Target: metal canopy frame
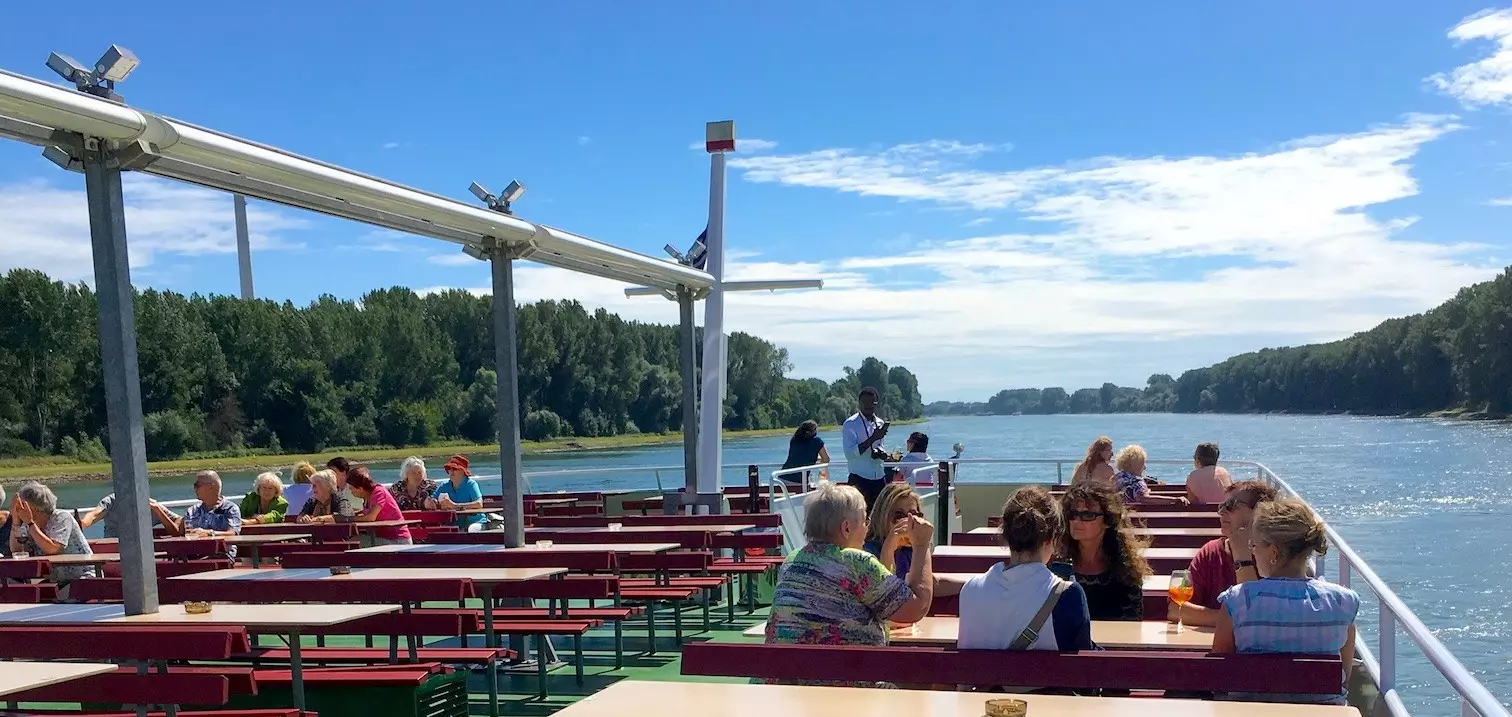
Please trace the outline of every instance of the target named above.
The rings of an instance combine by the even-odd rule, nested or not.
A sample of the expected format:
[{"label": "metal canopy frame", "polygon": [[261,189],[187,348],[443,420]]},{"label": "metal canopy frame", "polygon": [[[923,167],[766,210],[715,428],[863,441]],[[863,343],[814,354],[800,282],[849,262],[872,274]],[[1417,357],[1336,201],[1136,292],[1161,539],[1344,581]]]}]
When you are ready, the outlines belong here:
[{"label": "metal canopy frame", "polygon": [[[113,94],[115,101],[0,70],[0,136],[44,147],[43,155],[63,168],[85,174],[99,310],[100,341],[114,488],[122,503],[120,544],[125,608],[128,614],[157,612],[158,603],[148,508],[148,484],[122,182],[122,171],[133,170],[233,193],[276,203],[462,245],[466,254],[492,262],[494,330],[498,380],[497,427],[509,546],[523,543],[523,505],[521,488],[513,262],[520,259],[689,296],[716,285],[711,273],[605,244],[556,228],[519,219],[507,211],[485,209],[264,145],[128,107]],[[244,293],[250,293],[250,266],[243,266]]]}]

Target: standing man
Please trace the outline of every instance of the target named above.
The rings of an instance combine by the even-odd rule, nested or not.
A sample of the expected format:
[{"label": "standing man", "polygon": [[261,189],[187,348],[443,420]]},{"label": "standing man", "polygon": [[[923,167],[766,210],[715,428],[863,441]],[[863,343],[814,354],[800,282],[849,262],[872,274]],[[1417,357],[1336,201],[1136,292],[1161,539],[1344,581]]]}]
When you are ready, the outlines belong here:
[{"label": "standing man", "polygon": [[846,420],[842,428],[844,450],[849,474],[847,484],[857,488],[865,499],[867,512],[869,516],[876,498],[886,484],[884,464],[888,452],[881,445],[891,423],[875,416],[879,395],[876,388],[868,386],[860,391],[858,399],[859,412]]}]

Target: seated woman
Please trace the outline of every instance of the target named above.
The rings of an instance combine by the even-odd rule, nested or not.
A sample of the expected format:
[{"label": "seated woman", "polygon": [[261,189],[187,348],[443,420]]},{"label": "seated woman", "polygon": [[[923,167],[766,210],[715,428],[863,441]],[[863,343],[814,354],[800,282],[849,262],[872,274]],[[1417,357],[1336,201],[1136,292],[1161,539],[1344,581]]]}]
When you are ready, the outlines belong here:
[{"label": "seated woman", "polygon": [[[11,519],[14,525],[9,540],[8,550],[11,555],[22,552],[35,556],[48,556],[64,554],[92,555],[92,551],[81,528],[70,511],[58,509],[56,496],[48,487],[34,481],[22,484],[17,490],[11,505]],[[68,600],[68,588],[74,580],[98,575],[93,565],[62,565],[52,567],[50,580],[58,586],[59,600]]]},{"label": "seated woman", "polygon": [[912,432],[906,441],[906,454],[901,458],[899,469],[906,481],[917,486],[933,486],[939,469],[935,467],[936,461],[928,454],[929,436],[921,432]]},{"label": "seated woman", "polygon": [[933,596],[929,554],[934,527],[920,517],[908,517],[908,532],[914,553],[906,578],[891,574],[875,557],[861,549],[866,536],[865,500],[856,488],[823,481],[806,498],[804,532],[809,543],[789,556],[779,570],[766,632],[766,643],[780,643],[878,646],[887,644],[887,623],[913,623],[926,616]]},{"label": "seated woman", "polygon": [[332,470],[320,470],[310,476],[312,495],[305,503],[295,521],[299,523],[325,523],[346,522],[345,516],[350,510],[345,498],[336,489],[336,476]]},{"label": "seated woman", "polygon": [[258,475],[254,481],[252,490],[243,497],[240,507],[243,524],[277,523],[282,522],[289,511],[289,503],[282,495],[283,487],[278,475],[272,472],[265,472]]},{"label": "seated woman", "polygon": [[1187,498],[1191,504],[1220,504],[1226,499],[1228,490],[1234,481],[1226,469],[1217,465],[1221,454],[1218,445],[1212,442],[1203,442],[1196,447],[1193,458],[1195,469],[1189,473],[1186,479]]},{"label": "seated woman", "polygon": [[913,551],[909,534],[912,518],[923,518],[919,497],[908,483],[889,483],[879,494],[868,522],[866,541],[861,548],[877,558],[888,571],[898,575],[908,575],[912,564]]},{"label": "seated woman", "polygon": [[1061,542],[1059,555],[1073,564],[1075,579],[1085,593],[1091,620],[1124,620],[1137,621],[1143,619],[1143,580],[1152,573],[1143,555],[1147,544],[1136,535],[1120,498],[1107,487],[1090,482],[1071,487],[1061,499],[1061,508],[1068,521],[1068,530]]},{"label": "seated woman", "polygon": [[1217,624],[1220,594],[1237,584],[1259,579],[1251,552],[1250,533],[1255,510],[1259,505],[1276,500],[1276,490],[1268,484],[1258,481],[1245,481],[1231,485],[1226,499],[1221,504],[1218,511],[1222,536],[1201,546],[1189,565],[1189,576],[1193,585],[1193,596],[1184,606],[1168,601],[1168,620],[1174,622],[1179,618],[1185,625],[1212,626]]},{"label": "seated woman", "polygon": [[1128,445],[1119,452],[1116,462],[1118,471],[1114,477],[1114,484],[1125,504],[1168,504],[1187,505],[1189,501],[1183,496],[1163,496],[1152,493],[1143,474],[1146,466],[1147,456],[1143,448],[1137,445]]},{"label": "seated woman", "polygon": [[[480,508],[483,506],[483,496],[480,486],[472,476],[467,458],[460,455],[454,455],[444,464],[443,469],[449,477],[448,481],[439,483],[434,493],[434,498],[425,500],[426,509],[451,511]],[[485,515],[476,513],[457,515],[455,523],[458,528],[466,532],[478,532],[484,529],[488,520]]]},{"label": "seated woman", "polygon": [[[367,467],[359,465],[351,468],[348,474],[347,483],[355,496],[364,501],[364,507],[354,517],[354,521],[359,523],[379,521],[403,520],[404,516],[392,494],[383,486],[378,484],[373,480]],[[407,525],[394,527],[375,527],[372,533],[372,541],[374,545],[412,545],[412,535]]]},{"label": "seated woman", "polygon": [[1047,567],[1065,529],[1061,508],[1044,488],[1033,486],[1016,490],[1004,505],[1001,518],[1002,536],[1011,553],[1008,563],[1000,563],[966,583],[960,591],[958,648],[963,649],[1061,650],[1066,651],[1094,649],[1085,593],[1078,584],[1058,579]]},{"label": "seated woman", "polygon": [[286,520],[292,520],[313,494],[311,486],[311,477],[317,470],[307,461],[301,461],[293,467],[291,476],[292,484],[284,490],[283,495],[290,507],[286,515]]},{"label": "seated woman", "polygon": [[1085,459],[1074,469],[1070,485],[1077,485],[1087,481],[1096,482],[1111,486],[1116,472],[1111,464],[1114,455],[1112,439],[1106,436],[1100,436],[1088,447]]},{"label": "seated woman", "polygon": [[425,463],[420,457],[412,456],[404,460],[400,469],[400,480],[395,482],[389,489],[402,511],[415,511],[424,510],[427,501],[432,499],[438,487],[438,482],[428,479]]},{"label": "seated woman", "polygon": [[1262,578],[1231,587],[1219,598],[1224,608],[1219,612],[1212,653],[1280,653],[1326,655],[1339,654],[1344,666],[1338,695],[1230,693],[1228,699],[1251,701],[1345,704],[1349,671],[1353,664],[1356,631],[1354,623],[1360,607],[1360,598],[1354,591],[1307,575],[1309,558],[1326,553],[1327,543],[1324,524],[1305,503],[1290,498],[1263,503],[1255,510],[1253,533],[1255,560]]}]

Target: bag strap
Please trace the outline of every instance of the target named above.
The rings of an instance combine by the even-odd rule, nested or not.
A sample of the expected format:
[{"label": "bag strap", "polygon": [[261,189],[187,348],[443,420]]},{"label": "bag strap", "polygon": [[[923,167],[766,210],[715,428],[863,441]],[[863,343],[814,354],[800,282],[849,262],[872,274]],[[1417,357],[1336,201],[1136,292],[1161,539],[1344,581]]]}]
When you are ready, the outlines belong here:
[{"label": "bag strap", "polygon": [[1009,647],[1010,650],[1025,650],[1038,639],[1040,631],[1050,616],[1062,593],[1069,587],[1070,583],[1057,577],[1046,600],[1024,629]]}]

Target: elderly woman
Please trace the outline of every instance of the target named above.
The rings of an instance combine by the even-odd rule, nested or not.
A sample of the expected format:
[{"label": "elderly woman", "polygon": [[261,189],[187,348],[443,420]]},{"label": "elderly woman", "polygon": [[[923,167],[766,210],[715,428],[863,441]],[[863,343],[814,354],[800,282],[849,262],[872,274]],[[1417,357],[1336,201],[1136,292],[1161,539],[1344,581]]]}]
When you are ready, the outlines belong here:
[{"label": "elderly woman", "polygon": [[299,523],[327,523],[344,522],[343,517],[352,513],[344,497],[337,491],[335,474],[329,470],[321,470],[311,476],[312,495],[302,507],[296,520]]},{"label": "elderly woman", "polygon": [[1078,583],[1062,580],[1047,568],[1059,544],[1066,525],[1059,505],[1045,489],[1035,486],[1017,489],[1002,507],[1001,535],[1010,551],[1010,558],[968,581],[959,592],[959,649],[1059,650],[1064,651],[1095,649],[1091,636],[1091,625],[1084,591]]},{"label": "elderly woman", "polygon": [[412,456],[405,459],[400,468],[400,479],[389,488],[401,511],[422,510],[426,508],[426,502],[432,499],[438,487],[438,483],[427,478],[425,462],[420,457]]},{"label": "elderly woman", "polygon": [[924,618],[932,601],[933,579],[929,562],[933,527],[920,516],[907,517],[907,533],[912,543],[913,559],[905,578],[892,574],[874,556],[861,549],[866,537],[867,520],[864,497],[855,487],[822,481],[806,500],[804,532],[808,544],[790,555],[779,571],[766,632],[767,643],[886,645],[888,623],[912,623]]},{"label": "elderly woman", "polygon": [[283,486],[277,474],[272,472],[265,472],[258,475],[254,481],[252,490],[243,497],[240,508],[244,524],[281,523],[289,511],[289,501],[283,497]]},{"label": "elderly woman", "polygon": [[[364,501],[364,508],[355,515],[354,520],[358,523],[380,521],[403,520],[404,516],[392,494],[384,487],[376,483],[365,466],[353,466],[348,475],[347,482],[353,493]],[[408,545],[412,543],[412,536],[407,526],[375,528],[373,532],[373,544],[378,545]]]},{"label": "elderly woman", "polygon": [[[444,464],[443,469],[448,475],[449,480],[438,485],[433,499],[426,502],[426,508],[453,511],[479,508],[483,507],[483,496],[480,486],[472,476],[467,458],[460,455],[454,455]],[[477,532],[483,529],[488,520],[483,514],[470,513],[456,516],[456,524],[459,529],[468,532]]]},{"label": "elderly woman", "polygon": [[1069,525],[1057,552],[1073,565],[1074,578],[1084,591],[1091,620],[1122,620],[1135,621],[1143,619],[1143,580],[1152,572],[1144,557],[1145,543],[1135,533],[1122,501],[1110,488],[1096,482],[1085,482],[1071,487],[1061,499],[1061,507]]},{"label": "elderly woman", "polygon": [[316,471],[315,467],[308,462],[302,461],[294,465],[292,472],[292,484],[285,489],[283,494],[290,508],[285,519],[292,519],[312,495],[311,477]]},{"label": "elderly woman", "polygon": [[10,510],[7,509],[9,505],[5,502],[6,494],[4,488],[0,485],[0,507],[0,527],[0,556],[9,556],[10,552],[10,538],[13,532],[13,522]]},{"label": "elderly woman", "polygon": [[[27,482],[19,487],[11,504],[11,519],[14,524],[8,546],[11,554],[54,555],[67,554],[88,555],[93,554],[82,530],[70,511],[58,510],[56,496],[49,488],[37,482]],[[64,565],[52,567],[51,580],[58,585],[60,599],[67,599],[67,587],[76,579],[96,576],[95,567],[88,565]]]},{"label": "elderly woman", "polygon": [[1338,694],[1257,695],[1232,693],[1228,698],[1249,701],[1273,701],[1345,704],[1348,676],[1354,661],[1356,632],[1355,623],[1361,600],[1353,590],[1308,576],[1310,557],[1327,552],[1327,539],[1324,524],[1305,503],[1288,498],[1260,504],[1255,511],[1253,526],[1254,556],[1261,578],[1230,587],[1220,598],[1223,608],[1219,613],[1212,648],[1213,653],[1273,653],[1339,655],[1344,666]]},{"label": "elderly woman", "polygon": [[1150,489],[1144,476],[1148,455],[1140,445],[1129,445],[1122,449],[1117,456],[1116,463],[1118,470],[1114,477],[1114,486],[1126,504],[1165,504],[1188,505],[1186,496],[1163,496],[1154,494]]}]

